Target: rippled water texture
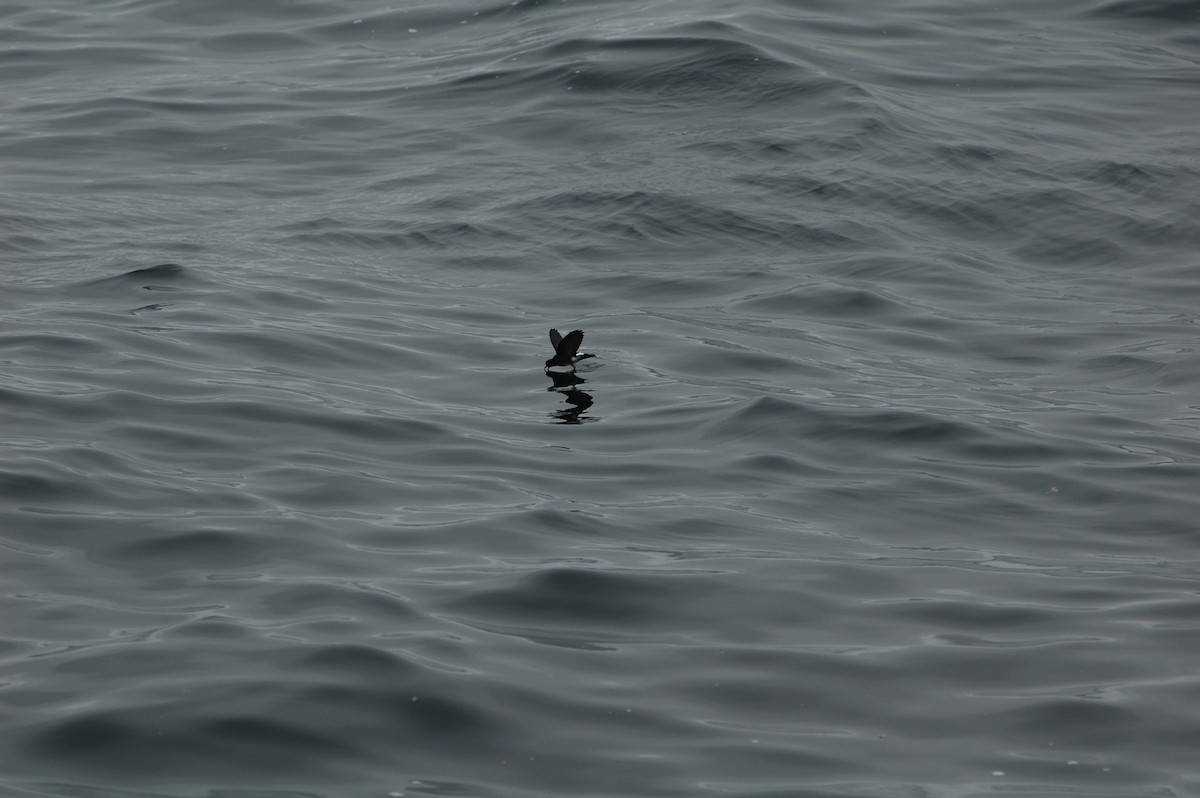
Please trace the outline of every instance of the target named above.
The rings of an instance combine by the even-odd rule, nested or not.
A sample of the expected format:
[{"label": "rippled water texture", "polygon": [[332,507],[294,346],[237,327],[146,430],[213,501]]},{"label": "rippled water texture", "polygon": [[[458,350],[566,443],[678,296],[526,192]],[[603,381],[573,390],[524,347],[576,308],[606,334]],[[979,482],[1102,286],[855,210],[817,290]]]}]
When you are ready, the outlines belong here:
[{"label": "rippled water texture", "polygon": [[[795,0],[391,3],[371,0],[73,0],[1,5],[0,236],[0,794],[17,798],[719,797],[1200,796],[1197,560],[1200,474],[1198,6],[1190,0],[828,3]],[[573,373],[545,374],[550,328],[586,330],[587,360]]]}]

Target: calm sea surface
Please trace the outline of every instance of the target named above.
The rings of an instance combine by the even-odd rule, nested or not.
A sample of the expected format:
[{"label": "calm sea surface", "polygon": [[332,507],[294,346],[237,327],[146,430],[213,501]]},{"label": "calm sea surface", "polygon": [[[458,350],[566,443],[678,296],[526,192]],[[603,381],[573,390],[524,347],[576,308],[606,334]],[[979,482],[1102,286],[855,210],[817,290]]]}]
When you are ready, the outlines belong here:
[{"label": "calm sea surface", "polygon": [[[1200,796],[1200,9],[1195,0],[865,0],[425,0],[16,0],[0,11],[0,798],[856,798]],[[546,375],[550,328],[586,330],[589,359],[574,374]]]}]

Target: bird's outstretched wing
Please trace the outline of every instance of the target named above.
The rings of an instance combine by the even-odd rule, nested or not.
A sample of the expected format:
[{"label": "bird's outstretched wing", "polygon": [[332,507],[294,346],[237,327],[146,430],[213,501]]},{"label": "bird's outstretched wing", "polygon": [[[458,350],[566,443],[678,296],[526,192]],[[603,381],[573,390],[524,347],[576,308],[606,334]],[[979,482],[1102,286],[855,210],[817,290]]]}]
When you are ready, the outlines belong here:
[{"label": "bird's outstretched wing", "polygon": [[561,344],[563,337],[558,330],[552,328],[549,332],[549,336],[552,346],[557,352]]},{"label": "bird's outstretched wing", "polygon": [[570,358],[576,355],[582,343],[584,332],[581,330],[574,330],[563,337],[556,347],[556,354],[561,357]]}]

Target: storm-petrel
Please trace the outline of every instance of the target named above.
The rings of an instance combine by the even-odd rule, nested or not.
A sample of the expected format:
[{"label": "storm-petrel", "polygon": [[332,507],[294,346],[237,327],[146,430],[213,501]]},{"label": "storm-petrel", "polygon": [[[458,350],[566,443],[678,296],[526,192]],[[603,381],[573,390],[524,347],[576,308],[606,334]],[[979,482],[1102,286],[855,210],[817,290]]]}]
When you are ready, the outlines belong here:
[{"label": "storm-petrel", "polygon": [[584,359],[595,357],[594,353],[577,354],[585,333],[581,330],[573,330],[565,336],[561,335],[557,329],[550,329],[549,334],[550,340],[556,351],[555,356],[545,362],[546,369],[558,367],[569,367],[573,368],[576,363]]}]

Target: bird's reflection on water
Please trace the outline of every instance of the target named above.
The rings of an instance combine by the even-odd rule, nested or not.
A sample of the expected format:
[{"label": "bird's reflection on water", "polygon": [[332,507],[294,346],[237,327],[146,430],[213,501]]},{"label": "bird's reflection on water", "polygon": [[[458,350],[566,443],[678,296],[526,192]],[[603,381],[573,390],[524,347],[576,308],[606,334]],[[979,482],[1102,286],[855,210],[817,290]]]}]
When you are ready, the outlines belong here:
[{"label": "bird's reflection on water", "polygon": [[567,406],[556,411],[553,415],[560,423],[569,424],[578,424],[596,420],[584,414],[594,404],[592,395],[578,387],[588,381],[574,372],[565,372],[545,371],[546,375],[552,380],[552,385],[546,391],[561,393]]}]

